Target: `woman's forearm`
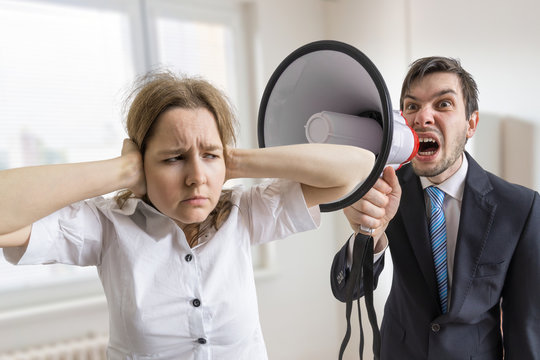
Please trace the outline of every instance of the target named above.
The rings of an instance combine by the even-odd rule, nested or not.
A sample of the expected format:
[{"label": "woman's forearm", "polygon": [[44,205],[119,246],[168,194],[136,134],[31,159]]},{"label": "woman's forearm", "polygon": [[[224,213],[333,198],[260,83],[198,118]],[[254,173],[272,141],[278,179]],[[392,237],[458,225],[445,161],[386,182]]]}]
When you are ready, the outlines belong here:
[{"label": "woman's forearm", "polygon": [[[329,201],[344,195],[367,177],[373,168],[375,157],[371,152],[357,147],[329,144],[298,144],[257,149],[233,149],[227,163],[227,178],[284,178],[296,181],[304,185],[304,194],[311,194],[316,197],[309,196],[316,203],[320,201]],[[332,189],[321,193],[321,189]]]},{"label": "woman's forearm", "polygon": [[0,235],[8,234],[23,228],[61,208],[78,201],[105,194],[130,186],[136,173],[140,171],[136,157],[130,155],[108,160],[81,163],[27,167],[0,171]]},{"label": "woman's forearm", "polygon": [[338,186],[367,177],[373,166],[375,157],[371,152],[357,147],[331,144],[298,144],[255,149],[234,149],[231,155],[232,160],[228,165],[228,178],[287,178],[298,182],[317,187],[331,187]]}]

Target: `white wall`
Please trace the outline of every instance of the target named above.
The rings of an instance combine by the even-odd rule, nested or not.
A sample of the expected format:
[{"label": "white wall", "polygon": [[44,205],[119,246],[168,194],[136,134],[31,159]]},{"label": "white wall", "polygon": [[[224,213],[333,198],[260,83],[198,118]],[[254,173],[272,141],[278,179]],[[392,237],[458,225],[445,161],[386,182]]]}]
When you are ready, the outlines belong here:
[{"label": "white wall", "polygon": [[[335,214],[323,214],[323,224],[320,230],[304,233],[275,243],[276,262],[275,267],[277,272],[275,276],[257,281],[257,288],[261,321],[270,359],[294,360],[329,359],[336,358],[344,327],[341,320],[344,315],[341,304],[334,299],[330,290],[329,270],[333,255],[337,251],[336,233],[340,234],[337,238],[344,239],[348,234],[347,227],[341,226],[337,229],[334,225]],[[257,69],[257,102],[259,101],[269,78],[281,61],[295,49],[309,42],[325,38],[325,23],[324,2],[316,0],[261,0],[250,3],[255,42]]]},{"label": "white wall", "polygon": [[[539,81],[540,77],[540,41],[540,24],[537,18],[540,8],[540,4],[535,0],[497,1],[475,1],[457,0],[441,12],[437,2],[424,0],[410,0],[410,21],[411,47],[410,51],[412,58],[435,54],[457,57],[461,59],[463,64],[473,75],[478,83],[480,95],[480,115],[479,132],[484,131],[491,134],[490,141],[475,141],[475,148],[482,164],[492,162],[491,157],[498,155],[498,147],[501,134],[498,122],[501,118],[509,117],[520,120],[535,123],[537,128],[540,123],[537,107],[540,91]],[[519,175],[508,176],[509,179],[540,190],[540,169],[537,164],[531,164],[534,168],[534,178],[521,180]],[[539,155],[537,145],[533,145],[530,149]],[[482,117],[483,112],[489,116]],[[490,116],[494,121],[490,122]]]}]

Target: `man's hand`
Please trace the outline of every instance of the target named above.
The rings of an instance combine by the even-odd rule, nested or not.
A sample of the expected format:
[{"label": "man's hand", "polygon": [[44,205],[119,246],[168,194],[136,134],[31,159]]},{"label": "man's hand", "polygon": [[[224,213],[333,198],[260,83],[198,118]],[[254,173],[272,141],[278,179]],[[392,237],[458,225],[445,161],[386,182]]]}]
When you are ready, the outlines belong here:
[{"label": "man's hand", "polygon": [[128,184],[127,188],[137,197],[141,197],[146,194],[146,184],[142,156],[136,144],[131,139],[124,139],[121,154],[125,160],[125,172]]},{"label": "man's hand", "polygon": [[373,187],[358,201],[352,205],[344,209],[343,211],[355,233],[370,234],[366,229],[373,229],[371,234],[374,240],[374,249],[381,250],[381,246],[377,247],[379,241],[384,233],[389,222],[395,215],[399,206],[401,194],[401,188],[397,177],[395,171],[391,166],[384,169],[382,178],[379,178]]}]

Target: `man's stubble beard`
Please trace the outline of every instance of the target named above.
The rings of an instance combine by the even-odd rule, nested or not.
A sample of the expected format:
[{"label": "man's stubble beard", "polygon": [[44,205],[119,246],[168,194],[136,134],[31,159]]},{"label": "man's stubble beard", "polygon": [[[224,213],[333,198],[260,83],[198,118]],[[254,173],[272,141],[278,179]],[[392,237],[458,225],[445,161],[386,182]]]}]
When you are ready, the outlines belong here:
[{"label": "man's stubble beard", "polygon": [[453,148],[451,155],[437,164],[433,168],[425,169],[421,169],[416,166],[414,161],[411,162],[414,171],[417,176],[430,177],[435,177],[441,174],[453,165],[457,161],[459,160],[465,149],[465,146],[468,140],[466,136],[461,137],[463,140]]}]

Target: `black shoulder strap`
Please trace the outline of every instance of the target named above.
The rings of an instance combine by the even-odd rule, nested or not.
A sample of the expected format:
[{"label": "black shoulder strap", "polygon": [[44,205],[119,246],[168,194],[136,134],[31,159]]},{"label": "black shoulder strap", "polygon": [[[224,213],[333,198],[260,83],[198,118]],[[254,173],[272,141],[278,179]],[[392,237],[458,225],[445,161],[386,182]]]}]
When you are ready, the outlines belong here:
[{"label": "black shoulder strap", "polygon": [[[347,283],[345,291],[347,330],[340,348],[339,360],[343,359],[344,352],[350,339],[351,333],[351,323],[350,319],[352,311],[352,304],[354,300],[355,290],[358,292],[362,288],[360,283],[363,278],[363,286],[366,308],[373,334],[373,346],[374,360],[380,359],[380,348],[381,344],[380,335],[376,315],[373,304],[373,289],[374,285],[373,270],[373,237],[361,234],[357,234],[355,238],[352,266]],[[360,344],[359,349],[360,359],[363,359],[364,337],[361,318],[360,300],[358,298],[357,303],[360,333]]]}]

